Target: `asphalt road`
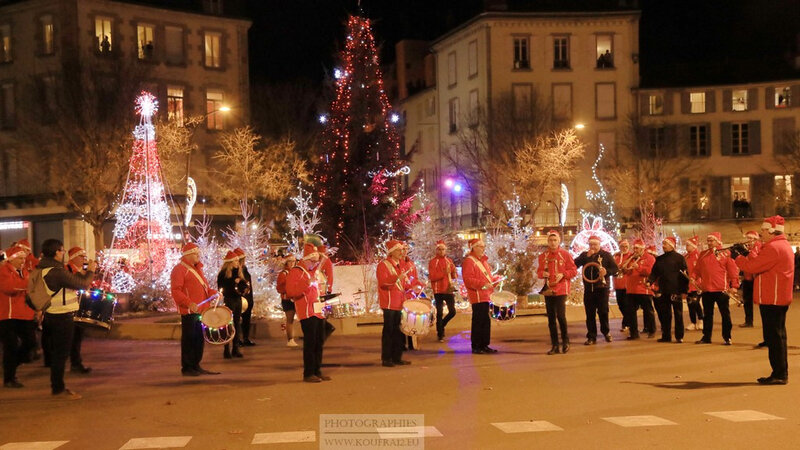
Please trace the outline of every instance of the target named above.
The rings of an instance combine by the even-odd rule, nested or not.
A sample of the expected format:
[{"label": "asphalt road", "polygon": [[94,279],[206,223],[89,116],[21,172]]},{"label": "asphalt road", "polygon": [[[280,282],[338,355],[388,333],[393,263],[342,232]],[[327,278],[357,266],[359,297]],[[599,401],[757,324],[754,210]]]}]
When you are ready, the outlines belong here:
[{"label": "asphalt road", "polygon": [[[95,369],[89,376],[67,375],[67,385],[84,396],[80,401],[57,400],[50,397],[48,371],[37,363],[20,367],[19,378],[26,386],[23,390],[0,389],[0,449],[22,448],[99,449],[178,447],[197,449],[283,448],[320,448],[320,414],[423,414],[428,436],[423,441],[426,448],[582,448],[605,449],[650,448],[800,448],[800,380],[784,386],[757,386],[755,378],[770,374],[766,351],[752,348],[760,339],[761,328],[741,329],[742,309],[734,308],[733,347],[722,346],[718,317],[712,345],[694,345],[699,331],[687,331],[686,344],[658,343],[653,339],[623,341],[617,318],[611,322],[615,342],[583,347],[585,324],[574,319],[569,325],[573,348],[567,355],[546,356],[550,341],[543,317],[527,317],[492,327],[492,343],[501,352],[494,355],[471,355],[468,331],[451,330],[447,343],[424,340],[422,350],[406,354],[411,366],[388,368],[380,367],[380,340],[378,335],[333,336],[325,347],[324,372],[334,380],[318,384],[302,383],[301,348],[287,348],[277,341],[266,341],[246,350],[244,360],[222,360],[222,348],[207,345],[204,367],[224,372],[220,375],[189,378],[180,376],[178,341],[121,341],[90,339],[84,343],[84,361]],[[788,319],[790,372],[794,377],[800,367],[800,315],[790,309]],[[281,439],[311,442],[257,444]],[[139,441],[135,439],[167,437],[173,441]],[[377,448],[372,444],[354,448]]]}]

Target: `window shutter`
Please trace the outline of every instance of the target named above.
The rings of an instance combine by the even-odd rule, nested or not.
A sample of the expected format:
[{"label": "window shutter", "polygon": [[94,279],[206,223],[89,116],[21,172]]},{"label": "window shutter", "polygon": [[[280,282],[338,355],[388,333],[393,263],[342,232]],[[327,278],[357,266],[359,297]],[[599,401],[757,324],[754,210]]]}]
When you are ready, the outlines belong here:
[{"label": "window shutter", "polygon": [[760,125],[760,121],[749,121],[748,124],[748,134],[749,154],[761,154],[761,140]]},{"label": "window shutter", "polygon": [[711,138],[712,130],[711,124],[712,123],[708,122],[704,124],[706,132],[705,137],[706,135],[706,155],[707,157],[711,156],[712,152],[712,146],[711,148],[712,142]]},{"label": "window shutter", "polygon": [[676,132],[676,148],[678,156],[690,156],[691,152],[690,143],[690,134],[689,125],[678,125]]},{"label": "window shutter", "polygon": [[747,110],[758,110],[758,88],[752,88],[748,89]]},{"label": "window shutter", "polygon": [[764,217],[774,215],[775,205],[775,187],[774,174],[758,174],[751,177],[751,209],[755,217]]},{"label": "window shutter", "polygon": [[722,112],[728,112],[732,111],[732,90],[728,89],[724,89],[722,92]]},{"label": "window shutter", "polygon": [[674,97],[672,91],[665,91],[664,94],[664,102],[663,100],[664,108],[664,114],[669,115],[673,114],[673,109],[674,111],[673,105]]},{"label": "window shutter", "polygon": [[731,182],[730,177],[710,177],[711,185],[710,189],[711,193],[710,204],[710,218],[717,219],[729,218],[732,217],[732,210],[730,186]]},{"label": "window shutter", "polygon": [[720,124],[721,140],[721,155],[732,155],[732,129],[731,122],[723,122]]},{"label": "window shutter", "polygon": [[705,113],[714,113],[716,110],[716,101],[715,96],[716,92],[713,90],[709,90],[705,92]]},{"label": "window shutter", "polygon": [[665,139],[664,138],[665,146],[663,154],[667,158],[676,158],[678,155],[678,147],[679,145],[677,139],[677,125],[667,125],[664,127]]},{"label": "window shutter", "polygon": [[690,183],[688,178],[680,178],[679,183],[680,204],[681,210],[681,216],[683,220],[687,220],[690,218],[692,207],[690,200]]},{"label": "window shutter", "polygon": [[691,110],[690,97],[690,93],[688,92],[682,92],[680,93],[681,99],[681,113],[684,114],[689,114]]},{"label": "window shutter", "polygon": [[790,107],[795,108],[800,107],[800,85],[794,85],[792,86],[791,87],[791,96],[790,103],[791,101]]},{"label": "window shutter", "polygon": [[646,116],[650,114],[649,105],[649,94],[645,93],[640,93],[640,115],[642,116]]},{"label": "window shutter", "polygon": [[768,109],[774,109],[775,105],[775,88],[773,87],[767,87],[765,90],[765,108]]}]

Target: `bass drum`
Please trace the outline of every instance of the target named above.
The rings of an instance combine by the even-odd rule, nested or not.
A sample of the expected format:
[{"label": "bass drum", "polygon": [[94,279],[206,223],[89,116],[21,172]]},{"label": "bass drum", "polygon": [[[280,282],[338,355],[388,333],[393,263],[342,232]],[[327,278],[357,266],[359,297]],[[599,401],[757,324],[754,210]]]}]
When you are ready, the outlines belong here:
[{"label": "bass drum", "polygon": [[490,299],[490,304],[489,313],[491,318],[501,322],[514,320],[516,313],[516,308],[517,304],[516,297],[513,293],[506,291],[502,291],[491,294]]},{"label": "bass drum", "polygon": [[403,305],[403,309],[401,312],[401,323],[400,328],[403,333],[409,336],[425,336],[434,327],[436,318],[435,309],[430,302],[419,300],[408,300]]},{"label": "bass drum", "polygon": [[113,320],[113,315],[116,304],[116,299],[113,294],[104,291],[99,289],[94,289],[86,291],[79,291],[79,308],[74,315],[73,319],[76,324],[101,328],[110,331]]},{"label": "bass drum", "polygon": [[235,337],[235,328],[233,322],[233,314],[231,310],[224,306],[218,306],[209,309],[202,313],[200,321],[203,329],[203,336],[206,342],[217,345],[226,344],[230,342]]}]

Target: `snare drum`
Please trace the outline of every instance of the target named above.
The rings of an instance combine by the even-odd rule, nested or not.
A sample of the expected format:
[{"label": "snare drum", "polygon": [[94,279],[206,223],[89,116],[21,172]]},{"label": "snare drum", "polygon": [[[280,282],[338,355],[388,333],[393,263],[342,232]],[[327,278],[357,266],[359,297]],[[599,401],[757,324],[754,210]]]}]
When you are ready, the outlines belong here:
[{"label": "snare drum", "polygon": [[501,291],[492,294],[490,297],[489,311],[490,317],[498,321],[509,321],[514,319],[516,315],[516,306],[517,304],[516,297],[513,293],[506,291]]},{"label": "snare drum", "polygon": [[345,318],[355,317],[359,315],[357,309],[356,304],[352,302],[343,302],[338,299],[326,301],[323,311],[326,318],[342,319]]},{"label": "snare drum", "polygon": [[110,330],[113,319],[113,314],[116,304],[116,299],[114,295],[99,289],[93,289],[86,291],[79,291],[79,308],[73,317],[74,322],[83,325],[95,326],[106,330]]},{"label": "snare drum", "polygon": [[233,322],[233,314],[231,310],[224,306],[218,306],[209,309],[202,313],[200,321],[203,329],[203,336],[206,342],[213,344],[227,344],[235,337],[235,330]]},{"label": "snare drum", "polygon": [[435,309],[430,302],[418,300],[408,300],[403,305],[403,309],[401,312],[401,321],[400,330],[405,334],[409,336],[425,336],[435,324]]}]

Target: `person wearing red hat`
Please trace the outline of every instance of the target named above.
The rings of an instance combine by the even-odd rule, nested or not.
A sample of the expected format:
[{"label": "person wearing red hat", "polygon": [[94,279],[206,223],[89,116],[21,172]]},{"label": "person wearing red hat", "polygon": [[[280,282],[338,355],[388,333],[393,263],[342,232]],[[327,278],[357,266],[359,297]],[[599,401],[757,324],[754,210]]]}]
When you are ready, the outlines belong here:
[{"label": "person wearing red hat", "polygon": [[672,342],[672,319],[674,314],[675,324],[675,341],[682,344],[684,335],[683,312],[683,302],[687,295],[689,280],[685,275],[687,271],[687,265],[684,257],[676,251],[677,244],[675,238],[670,236],[665,238],[662,243],[664,253],[656,258],[650,274],[647,279],[651,283],[658,283],[661,295],[654,300],[656,310],[661,327],[662,336],[657,342]]},{"label": "person wearing red hat", "polygon": [[[455,294],[457,275],[456,267],[451,259],[446,256],[447,246],[443,239],[436,242],[435,257],[429,261],[429,278],[432,288],[436,305],[437,315],[436,323],[437,329],[437,335],[439,342],[444,342],[445,334],[445,328],[448,322],[454,318],[456,314],[455,307]],[[446,303],[449,313],[443,318],[443,308]]]},{"label": "person wearing red hat", "polygon": [[204,342],[201,313],[211,307],[211,301],[218,301],[219,294],[210,287],[203,273],[203,265],[200,261],[200,248],[194,243],[186,243],[182,249],[182,258],[173,269],[170,277],[172,297],[181,316],[181,371],[184,376],[215,375],[220,373],[203,369],[200,365],[203,356]]},{"label": "person wearing red hat", "polygon": [[[406,300],[415,299],[422,293],[426,283],[420,280],[416,265],[408,256],[409,245],[404,242],[400,263],[401,270],[407,274],[406,280],[404,284],[405,294]],[[412,350],[418,349],[419,345],[417,340],[417,336],[407,336],[405,349]]]},{"label": "person wearing red hat", "polygon": [[298,345],[294,339],[293,325],[296,313],[294,304],[286,293],[286,283],[289,272],[296,264],[296,257],[291,253],[283,259],[283,268],[277,277],[276,284],[276,289],[280,296],[282,308],[286,317],[286,334],[288,347],[297,347]]},{"label": "person wearing red hat", "polygon": [[655,258],[645,251],[646,245],[642,239],[636,239],[633,244],[634,249],[633,254],[627,264],[622,267],[626,282],[626,297],[628,301],[628,322],[630,326],[630,332],[628,340],[634,340],[639,339],[638,321],[637,310],[642,308],[643,328],[642,333],[647,333],[648,338],[652,338],[655,334],[655,317],[652,298],[653,293],[646,282],[655,262]]},{"label": "person wearing red hat", "polygon": [[224,344],[223,356],[225,360],[234,357],[242,359],[243,355],[240,350],[241,322],[243,307],[243,294],[248,288],[239,263],[239,254],[234,251],[228,251],[224,258],[223,263],[217,278],[217,285],[223,297],[225,306],[232,311],[235,335],[232,341],[232,350],[231,352],[231,344]]},{"label": "person wearing red hat", "polygon": [[[331,294],[334,281],[333,263],[327,253],[328,249],[325,244],[317,245],[317,250],[320,255],[319,269],[317,271],[318,282],[320,283],[320,294]],[[325,317],[324,328],[325,332],[324,337],[326,341],[335,330],[335,328]]]},{"label": "person wearing red hat", "polygon": [[700,253],[694,272],[695,278],[700,280],[704,313],[703,324],[703,337],[695,343],[700,344],[710,344],[713,327],[714,305],[718,307],[722,321],[722,336],[724,345],[731,345],[731,338],[732,324],[730,314],[730,297],[726,292],[730,289],[738,289],[739,285],[738,269],[727,250],[722,250],[722,240],[720,232],[713,232],[707,235],[707,249]]},{"label": "person wearing red hat", "polygon": [[[570,347],[566,317],[566,299],[570,289],[570,280],[577,275],[577,268],[568,251],[560,247],[561,243],[561,234],[556,230],[550,230],[547,234],[547,250],[540,254],[538,258],[538,264],[537,275],[539,279],[545,279],[542,293],[544,294],[551,342],[551,350],[546,353],[549,355],[568,352]],[[559,327],[561,336],[561,349],[559,349]]]},{"label": "person wearing red hat", "polygon": [[[86,374],[90,373],[92,369],[83,365],[82,355],[81,353],[83,337],[84,332],[82,327],[76,323],[70,352],[71,372]],[[84,249],[77,247],[71,247],[68,252],[68,262],[65,267],[71,274],[85,274],[88,264],[88,258]]]},{"label": "person wearing red hat", "polygon": [[295,304],[295,309],[300,320],[303,333],[303,359],[304,363],[303,382],[315,383],[332,379],[322,374],[321,371],[324,341],[324,324],[323,307],[324,303],[320,301],[320,293],[316,274],[320,259],[319,253],[314,245],[310,243],[304,243],[302,260],[289,271],[286,283],[286,294]]},{"label": "person wearing red hat", "polygon": [[[742,304],[745,315],[745,321],[738,327],[745,328],[753,328],[753,285],[755,276],[753,273],[742,271],[742,280],[741,284],[742,294]],[[749,231],[744,234],[746,241],[744,245],[750,254],[757,255],[761,247],[760,234],[755,231]]]},{"label": "person wearing red hat", "polygon": [[472,309],[471,332],[471,338],[472,354],[492,354],[498,351],[489,347],[491,336],[491,322],[489,312],[490,297],[494,290],[494,285],[500,280],[491,274],[488,258],[485,254],[485,243],[480,239],[472,239],[468,241],[470,251],[462,262],[462,275]]},{"label": "person wearing red hat", "polygon": [[35,345],[35,332],[34,311],[26,303],[26,294],[28,282],[28,273],[24,266],[27,253],[21,246],[15,245],[5,251],[6,259],[4,264],[0,265],[0,339],[3,351],[3,382],[5,388],[20,388],[25,387],[19,381],[16,376],[17,367],[28,358]]},{"label": "person wearing red hat", "polygon": [[386,243],[387,257],[377,265],[376,274],[380,306],[383,312],[384,321],[383,325],[381,353],[382,365],[386,367],[411,364],[409,361],[402,360],[402,356],[404,341],[404,336],[400,329],[402,306],[405,300],[405,285],[408,274],[403,272],[401,265],[401,261],[403,249],[403,243],[396,240],[391,240]]},{"label": "person wearing red hat", "polygon": [[700,292],[698,291],[699,281],[694,277],[695,267],[699,256],[698,247],[700,238],[696,235],[686,240],[686,254],[684,255],[687,265],[687,270],[684,276],[689,280],[689,284],[686,302],[690,320],[691,326],[685,328],[688,330],[695,330],[702,329],[702,326],[698,328],[697,322],[702,320],[703,316],[702,303],[700,300]]},{"label": "person wearing red hat", "polygon": [[[628,308],[627,304],[626,295],[625,276],[621,269],[620,269],[614,277],[614,286],[618,308],[622,316],[622,325],[620,331],[625,332],[629,329],[629,325],[626,320],[628,316],[626,312]],[[614,255],[614,261],[618,268],[621,268],[630,258],[632,254],[630,250],[630,243],[628,239],[624,239],[619,242],[620,251]]]},{"label": "person wearing red hat", "polygon": [[764,336],[769,352],[769,357],[772,373],[767,377],[758,378],[758,383],[766,385],[780,385],[788,383],[787,341],[785,321],[788,308],[792,301],[792,290],[794,266],[794,259],[791,247],[784,233],[786,221],[780,216],[774,216],[765,219],[761,227],[761,238],[764,244],[757,255],[748,254],[747,249],[734,247],[732,251],[739,254],[736,258],[736,264],[741,270],[755,274],[753,302],[759,305]]},{"label": "person wearing red hat", "polygon": [[237,248],[233,251],[238,255],[239,269],[245,282],[237,285],[241,289],[241,294],[247,301],[247,308],[242,311],[241,322],[241,337],[237,336],[241,346],[255,346],[255,344],[250,338],[252,313],[254,306],[254,301],[252,281],[251,275],[246,265],[246,255],[243,249]]},{"label": "person wearing red hat", "polygon": [[26,250],[26,255],[24,267],[29,273],[34,270],[37,266],[40,260],[34,256],[32,252],[32,247],[28,239],[22,239],[15,244],[19,246]]},{"label": "person wearing red hat", "polygon": [[[610,277],[617,273],[618,268],[612,255],[601,247],[601,239],[595,235],[591,235],[588,239],[589,249],[581,253],[574,261],[576,267],[583,267],[584,293],[584,306],[586,315],[587,337],[584,345],[596,345],[597,331],[597,317],[600,322],[600,330],[604,337],[606,342],[612,342],[609,324],[609,287],[611,283]],[[587,280],[598,280],[593,282]]]}]

